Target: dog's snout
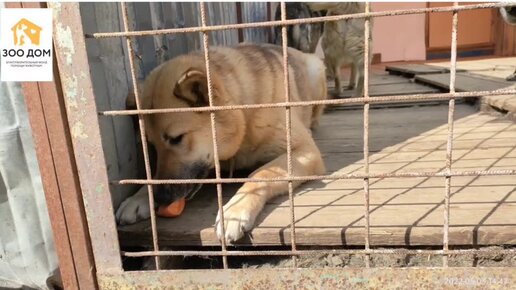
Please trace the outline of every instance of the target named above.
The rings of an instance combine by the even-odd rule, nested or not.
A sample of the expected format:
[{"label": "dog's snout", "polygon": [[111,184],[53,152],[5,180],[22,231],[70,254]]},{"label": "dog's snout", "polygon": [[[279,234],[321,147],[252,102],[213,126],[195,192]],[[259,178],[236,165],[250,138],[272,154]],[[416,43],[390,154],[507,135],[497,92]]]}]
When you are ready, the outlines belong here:
[{"label": "dog's snout", "polygon": [[168,185],[157,185],[153,187],[154,193],[154,202],[160,205],[169,204],[175,201],[173,196],[171,193],[170,186]]},{"label": "dog's snout", "polygon": [[[162,205],[166,205],[174,202],[179,199],[194,195],[200,188],[202,184],[162,184],[154,186],[154,199],[157,204]],[[210,167],[208,164],[198,162],[193,164],[183,171],[181,175],[177,176],[170,177],[170,179],[188,179],[205,178],[208,174]]]}]

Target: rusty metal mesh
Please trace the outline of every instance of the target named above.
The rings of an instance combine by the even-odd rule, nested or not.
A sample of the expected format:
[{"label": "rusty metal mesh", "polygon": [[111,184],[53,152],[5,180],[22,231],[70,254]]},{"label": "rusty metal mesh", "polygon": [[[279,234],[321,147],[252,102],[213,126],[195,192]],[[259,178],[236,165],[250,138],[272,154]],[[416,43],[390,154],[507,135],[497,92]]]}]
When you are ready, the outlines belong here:
[{"label": "rusty metal mesh", "polygon": [[[451,177],[459,176],[516,175],[516,170],[490,170],[452,171],[453,134],[455,99],[459,98],[497,95],[516,94],[516,89],[507,89],[492,91],[456,92],[455,87],[457,52],[457,41],[458,13],[466,10],[503,7],[512,5],[507,3],[486,3],[471,5],[460,5],[455,1],[453,6],[376,12],[370,12],[370,5],[366,2],[366,12],[362,13],[287,20],[285,2],[281,2],[281,20],[261,22],[208,26],[205,5],[202,1],[200,5],[201,19],[201,26],[197,27],[136,31],[129,31],[130,24],[127,5],[121,2],[123,17],[124,32],[93,33],[85,37],[94,38],[125,37],[127,42],[132,80],[136,102],[136,110],[103,111],[98,114],[109,116],[138,115],[139,126],[145,164],[146,179],[128,179],[117,181],[118,184],[147,184],[149,203],[154,204],[152,184],[217,184],[218,211],[223,211],[222,190],[222,183],[263,182],[288,182],[288,193],[290,209],[291,250],[248,251],[228,250],[226,241],[221,239],[221,251],[159,251],[155,212],[151,210],[151,223],[153,243],[153,250],[137,252],[121,252],[126,257],[139,257],[154,256],[156,269],[160,269],[159,256],[222,256],[224,269],[228,269],[227,256],[291,256],[296,268],[296,256],[320,254],[364,254],[366,267],[370,267],[369,261],[372,254],[414,254],[443,255],[443,267],[448,267],[448,254],[503,253],[515,253],[515,249],[471,249],[449,250],[450,187]],[[370,18],[375,17],[428,13],[433,12],[453,12],[451,43],[450,89],[448,93],[405,95],[369,97],[369,62],[364,60],[364,96],[344,99],[335,99],[316,101],[290,102],[287,44],[287,26],[306,23],[315,23],[360,18],[365,18],[365,38],[364,57],[369,56]],[[210,70],[209,31],[266,27],[281,26],[284,76],[285,101],[280,103],[219,106],[214,106]],[[449,100],[446,158],[444,170],[433,172],[417,172],[369,173],[369,112],[371,104],[382,103],[412,101],[417,100]],[[375,249],[370,249],[370,236],[369,201],[370,197],[369,182],[370,178],[391,178],[395,177],[445,177],[445,197],[443,233],[443,250]],[[199,32],[203,34],[203,48],[207,74],[209,101],[209,107],[184,108],[141,109],[136,71],[134,46],[134,37]],[[328,175],[306,176],[292,176],[291,130],[291,108],[301,106],[324,105],[348,105],[362,103],[364,107],[363,140],[364,172],[347,174],[337,173]],[[335,180],[338,179],[362,179],[364,191],[365,245],[363,250],[344,249],[340,250],[331,249],[325,250],[298,250],[296,246],[293,181]],[[287,154],[287,176],[275,178],[221,178],[221,171],[218,156],[217,132],[215,124],[215,112],[225,110],[235,110],[285,107]],[[210,112],[215,166],[215,179],[186,179],[152,180],[143,115],[150,114],[177,113],[175,112]],[[224,224],[223,212],[220,223]]]}]

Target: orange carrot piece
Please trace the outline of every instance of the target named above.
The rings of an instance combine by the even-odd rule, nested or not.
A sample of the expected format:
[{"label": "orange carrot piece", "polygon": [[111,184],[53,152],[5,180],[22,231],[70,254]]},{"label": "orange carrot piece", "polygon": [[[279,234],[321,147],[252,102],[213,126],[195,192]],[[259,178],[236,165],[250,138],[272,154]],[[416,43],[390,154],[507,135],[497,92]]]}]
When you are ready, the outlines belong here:
[{"label": "orange carrot piece", "polygon": [[172,203],[167,206],[159,206],[157,214],[161,217],[177,217],[181,215],[185,207],[186,202],[187,201],[183,198]]}]

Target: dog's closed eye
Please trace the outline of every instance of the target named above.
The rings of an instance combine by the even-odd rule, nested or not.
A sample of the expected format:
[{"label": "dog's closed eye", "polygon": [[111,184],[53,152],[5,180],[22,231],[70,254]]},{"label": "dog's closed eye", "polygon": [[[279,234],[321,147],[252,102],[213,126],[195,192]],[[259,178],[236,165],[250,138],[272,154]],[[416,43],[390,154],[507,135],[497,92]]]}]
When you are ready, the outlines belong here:
[{"label": "dog's closed eye", "polygon": [[178,145],[182,142],[184,135],[185,134],[183,134],[176,136],[169,136],[169,135],[165,133],[163,134],[163,138],[170,146]]}]

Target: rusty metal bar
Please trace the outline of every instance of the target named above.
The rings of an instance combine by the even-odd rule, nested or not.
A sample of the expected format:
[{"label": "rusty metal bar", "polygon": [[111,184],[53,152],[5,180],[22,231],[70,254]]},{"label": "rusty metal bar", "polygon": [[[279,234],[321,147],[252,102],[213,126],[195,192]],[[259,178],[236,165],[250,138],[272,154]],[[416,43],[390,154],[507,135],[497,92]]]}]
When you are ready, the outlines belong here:
[{"label": "rusty metal bar", "polygon": [[[136,108],[140,110],[141,106],[138,83],[136,74],[135,59],[135,55],[133,47],[133,39],[127,36],[126,41],[129,57],[129,61],[132,81],[133,83],[133,90],[135,98]],[[152,179],[152,172],[150,167],[150,163],[147,140],[146,136],[145,121],[142,115],[138,115],[138,121],[144,159],[145,171],[147,180]],[[159,248],[158,241],[158,237],[156,225],[156,215],[154,209],[154,204],[153,187],[149,183],[147,186],[148,190],[148,197],[150,210],[151,228],[153,247],[156,252]],[[125,32],[129,31],[129,23],[128,8],[125,2],[120,2],[121,6],[123,19],[123,24]],[[155,265],[156,269],[160,269],[160,260],[155,256]]]},{"label": "rusty metal bar", "polygon": [[[45,186],[45,191],[48,195],[52,193],[60,195],[46,198],[52,223],[59,223],[60,219],[67,224],[53,227],[54,239],[60,263],[61,276],[64,283],[70,285],[66,280],[69,279],[69,271],[75,270],[77,278],[77,283],[76,289],[92,289],[96,288],[95,268],[88,229],[75,161],[61,88],[61,81],[58,74],[57,65],[54,59],[54,82],[28,83],[23,84],[24,90],[39,87],[39,92],[29,93],[24,96],[31,115],[30,119],[36,115],[43,114],[45,121],[35,120],[31,123],[35,140],[43,141],[41,136],[36,139],[36,135],[47,135],[51,152],[43,152],[37,149],[39,163],[41,167],[42,178],[45,185],[53,179],[44,175],[55,174],[58,182],[58,193]],[[74,266],[68,266],[62,255],[66,248],[61,245],[69,241]],[[59,217],[52,217],[54,210],[57,214],[60,210],[50,207],[50,203],[60,200],[61,206],[65,216]],[[33,5],[23,5],[28,8],[34,8]],[[53,170],[48,167],[53,162]],[[41,143],[37,142],[35,146],[39,147]],[[40,128],[46,125],[46,129]],[[39,101],[41,108],[37,105]]]},{"label": "rusty metal bar", "polygon": [[367,250],[361,249],[335,249],[313,250],[268,250],[264,251],[242,250],[233,250],[223,253],[220,251],[193,251],[189,250],[159,251],[144,251],[134,252],[124,251],[121,255],[128,257],[172,256],[221,256],[225,255],[232,256],[289,256],[293,255],[308,256],[326,254],[339,254],[343,255],[347,254],[366,255],[382,254],[393,255],[465,255],[488,254],[516,254],[516,249],[512,248],[503,249],[483,248],[477,249],[432,250],[418,249],[371,249]]},{"label": "rusty metal bar", "polygon": [[[227,251],[226,246],[227,240],[226,242],[225,230],[226,232],[223,202],[222,187],[221,183],[217,183],[217,198],[218,208],[220,215],[220,222],[222,226],[221,253],[223,254],[223,268],[228,269],[227,255],[224,255]],[[203,31],[203,46],[206,69],[208,89],[209,103],[210,107],[214,105],[213,90],[211,79],[211,73],[210,66],[208,33]],[[210,119],[214,154],[213,157],[214,159],[216,178],[221,179],[221,173],[219,156],[218,151],[217,132],[216,125],[215,112],[210,112]],[[200,2],[201,22],[203,27],[206,27],[206,21],[205,2]]]},{"label": "rusty metal bar", "polygon": [[102,147],[96,107],[87,57],[84,35],[80,19],[79,3],[49,3],[48,6],[53,9],[55,55],[59,68],[59,73],[62,84],[64,103],[66,107],[68,125],[70,129],[76,164],[87,218],[97,273],[104,274],[109,273],[116,274],[122,272],[119,244],[116,233],[116,226],[110,193],[106,167],[104,157],[101,153]]},{"label": "rusty metal bar", "polygon": [[[282,43],[283,65],[285,100],[286,104],[290,102],[289,74],[288,57],[288,51],[287,26],[282,26]],[[286,131],[287,162],[287,177],[292,177],[292,148],[291,111],[291,107],[285,107]],[[296,251],[295,215],[294,201],[293,186],[292,181],[288,181],[288,192],[290,213],[291,247],[292,251]],[[286,4],[283,0],[280,4],[281,12],[281,20],[286,20]],[[297,258],[293,254],[292,259],[292,267],[297,267]]]},{"label": "rusty metal bar", "polygon": [[[458,12],[454,10],[452,18],[451,54],[450,82],[450,93],[455,93],[456,70],[457,58],[457,40],[458,18]],[[445,179],[444,219],[443,232],[443,250],[447,251],[449,247],[449,230],[450,206],[451,184],[451,176],[446,176]],[[444,171],[451,172],[452,159],[453,139],[454,112],[455,108],[455,99],[452,97],[449,101],[448,120],[448,130],[446,156],[446,167]],[[443,267],[448,267],[448,254],[443,255]],[[458,6],[458,2],[454,2],[454,7]]]},{"label": "rusty metal bar", "polygon": [[276,21],[269,21],[249,23],[221,25],[169,29],[149,30],[126,32],[114,32],[102,33],[86,34],[86,38],[107,38],[116,37],[139,36],[151,36],[167,34],[181,33],[204,32],[224,30],[234,29],[257,28],[288,25],[293,25],[309,23],[319,23],[329,21],[347,20],[352,19],[403,15],[420,14],[432,12],[442,12],[463,11],[476,9],[493,8],[511,6],[511,3],[485,3],[481,4],[466,5],[455,7],[450,6],[400,10],[374,12],[329,16],[300,19],[292,19]]},{"label": "rusty metal bar", "polygon": [[[70,287],[79,288],[76,268],[72,252],[68,226],[66,222],[65,211],[63,206],[62,195],[58,180],[55,161],[53,157],[49,129],[42,103],[40,83],[30,82],[26,82],[22,84],[22,91],[27,110],[37,158],[49,216],[57,255],[59,261],[61,278],[64,287]],[[9,2],[4,4],[6,8],[42,8],[36,3]],[[56,80],[56,84],[60,83]]]},{"label": "rusty metal bar", "polygon": [[252,182],[277,182],[300,181],[329,180],[345,179],[384,178],[399,178],[422,177],[435,177],[458,176],[483,176],[506,175],[516,175],[516,169],[509,169],[507,170],[482,170],[458,171],[418,172],[401,172],[379,173],[362,174],[358,173],[352,173],[324,175],[300,176],[269,178],[241,178],[187,179],[164,179],[156,180],[134,179],[127,179],[121,180],[115,183],[122,184],[186,184],[190,183],[195,184],[237,183]]},{"label": "rusty metal bar", "polygon": [[[66,114],[57,67],[57,63],[54,63],[54,82],[46,82],[38,83],[40,90],[40,99],[42,103],[46,121],[52,154],[54,159],[55,171],[57,175],[68,232],[68,239],[70,240],[72,253],[76,271],[79,289],[92,289],[96,288],[96,281],[95,268],[91,244],[81,191],[76,169],[74,154],[71,142],[70,132],[67,123]],[[58,229],[54,240],[62,240],[65,236],[60,234]],[[69,269],[60,266],[61,271],[66,271]],[[35,96],[26,97],[26,102],[30,98]]]},{"label": "rusty metal bar", "polygon": [[[29,121],[31,125],[40,172],[53,234],[53,240],[55,244],[56,252],[59,262],[59,269],[62,281],[64,287],[70,287],[79,288],[79,284],[70,235],[70,228],[66,216],[63,199],[63,193],[56,170],[56,164],[55,157],[53,153],[55,149],[51,143],[48,122],[43,107],[41,95],[44,92],[39,83],[22,83],[24,97],[29,115]],[[94,276],[90,277],[94,280]]]},{"label": "rusty metal bar", "polygon": [[[76,175],[77,171],[74,158],[62,95],[61,84],[57,69],[57,61],[53,59],[54,82],[22,82],[22,89],[31,127],[47,206],[52,228],[53,239],[59,264],[60,279],[64,288],[69,289],[97,289],[94,263],[78,179]],[[5,4],[7,8],[47,8],[45,3],[10,2]]]},{"label": "rusty metal bar", "polygon": [[[364,98],[364,104],[363,127],[364,131],[363,140],[364,168],[364,174],[369,175],[369,111],[370,107],[369,100],[369,50],[370,18],[365,18],[364,27],[364,82],[363,86]],[[364,190],[364,210],[365,226],[364,224],[365,232],[365,242],[364,246],[366,251],[370,250],[370,223],[369,204],[370,200],[369,189],[369,178],[363,178]],[[370,268],[370,256],[366,254],[364,257],[365,259],[366,268]],[[366,14],[370,12],[370,2],[365,2],[365,10]]]},{"label": "rusty metal bar", "polygon": [[66,222],[66,218],[63,205],[63,199],[55,167],[56,166],[49,138],[49,129],[46,123],[46,118],[41,101],[41,92],[37,83],[23,83],[23,92],[29,116],[29,121],[31,125],[40,172],[53,234],[53,238],[59,263],[63,286],[67,288],[78,288],[77,274],[73,257],[69,235],[69,228]]},{"label": "rusty metal bar", "polygon": [[[257,109],[270,108],[298,107],[301,106],[326,105],[353,105],[366,103],[363,97],[354,97],[356,98],[335,99],[312,101],[306,101],[288,102],[255,104],[243,105],[214,106],[210,107],[167,108],[159,109],[129,110],[120,110],[100,111],[99,115],[110,116],[149,114],[179,113],[181,112],[209,112],[229,110]],[[419,94],[392,96],[386,96],[370,97],[367,102],[371,104],[375,104],[395,102],[431,100],[448,100],[452,98],[459,98],[489,96],[516,94],[516,89],[499,89],[501,90],[487,91],[461,92],[451,93]]]}]

